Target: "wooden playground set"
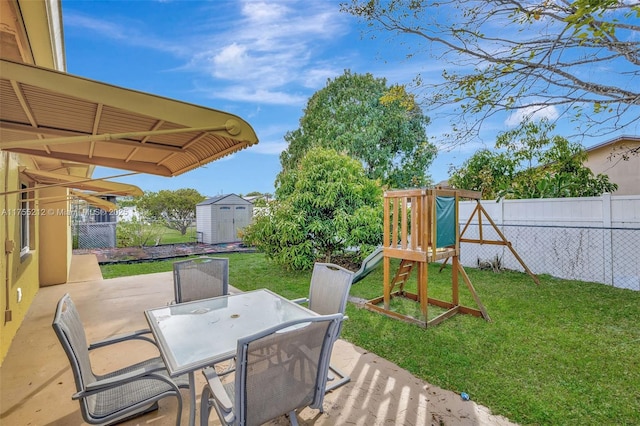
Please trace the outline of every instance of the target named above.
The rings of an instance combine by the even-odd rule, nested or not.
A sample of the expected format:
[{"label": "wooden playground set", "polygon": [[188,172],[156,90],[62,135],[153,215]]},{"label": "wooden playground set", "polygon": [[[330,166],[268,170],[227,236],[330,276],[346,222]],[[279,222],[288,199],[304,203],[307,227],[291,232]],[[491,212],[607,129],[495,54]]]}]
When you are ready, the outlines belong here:
[{"label": "wooden playground set", "polygon": [[[461,242],[483,244],[505,245],[537,284],[538,278],[530,271],[480,203],[481,193],[476,191],[439,189],[408,189],[388,191],[384,192],[384,228],[382,252],[384,291],[383,296],[367,301],[364,306],[370,310],[425,327],[436,325],[459,313],[472,315],[491,320],[476,291],[459,259]],[[428,292],[429,288],[428,263],[442,261],[441,271],[450,259],[452,265],[451,274],[451,302],[429,297]],[[419,303],[423,320],[390,309],[391,299],[399,297]],[[459,203],[460,199],[476,200],[476,206],[461,233],[458,224]],[[475,302],[476,308],[460,305],[459,282],[461,276]],[[487,240],[483,238],[482,227],[483,217],[491,224],[499,236],[499,240]],[[406,291],[405,286],[415,268],[417,272],[417,294]],[[478,238],[462,238],[472,223],[475,216],[479,227]],[[429,304],[445,309],[442,313],[429,320],[428,313]],[[400,264],[394,275],[391,274],[391,259],[400,259]]]}]

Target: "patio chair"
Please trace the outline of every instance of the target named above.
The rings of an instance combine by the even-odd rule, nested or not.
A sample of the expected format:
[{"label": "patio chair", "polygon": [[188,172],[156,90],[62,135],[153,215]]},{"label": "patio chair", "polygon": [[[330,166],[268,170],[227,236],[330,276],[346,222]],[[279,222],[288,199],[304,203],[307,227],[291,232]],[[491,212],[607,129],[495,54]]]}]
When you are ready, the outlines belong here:
[{"label": "patio chair", "polygon": [[228,283],[229,259],[203,256],[196,258],[173,263],[175,299],[175,303],[180,303],[220,296],[228,294]]},{"label": "patio chair", "polygon": [[143,330],[113,337],[88,345],[84,329],[78,312],[69,294],[65,294],[58,303],[52,326],[69,360],[73,373],[77,391],[71,398],[79,401],[83,419],[89,424],[112,424],[156,410],[160,399],[174,395],[178,401],[176,425],[180,425],[182,406],[182,399],[179,388],[188,388],[188,380],[180,378],[174,381],[169,377],[161,357],[154,358],[102,375],[93,374],[89,352],[91,350],[113,344],[136,339],[156,344],[154,340],[145,335],[150,330]]},{"label": "patio chair", "polygon": [[[345,314],[347,300],[352,283],[355,274],[348,270],[337,265],[329,263],[315,263],[311,279],[309,297],[293,300],[297,303],[308,303],[308,308],[321,315],[325,315],[337,313]],[[328,392],[349,382],[350,377],[337,368],[330,365],[329,372],[329,384],[326,390]],[[339,337],[341,329],[341,323],[336,334],[336,339]]]},{"label": "patio chair", "polygon": [[295,410],[308,406],[323,411],[323,404],[329,361],[336,333],[343,317],[340,313],[291,321],[238,340],[237,351],[237,367],[233,380],[224,385],[213,367],[204,368],[203,373],[207,381],[202,391],[200,412],[201,416],[201,425],[207,425],[211,407],[215,408],[222,424],[236,426],[259,425],[288,413],[291,424],[298,425]]}]

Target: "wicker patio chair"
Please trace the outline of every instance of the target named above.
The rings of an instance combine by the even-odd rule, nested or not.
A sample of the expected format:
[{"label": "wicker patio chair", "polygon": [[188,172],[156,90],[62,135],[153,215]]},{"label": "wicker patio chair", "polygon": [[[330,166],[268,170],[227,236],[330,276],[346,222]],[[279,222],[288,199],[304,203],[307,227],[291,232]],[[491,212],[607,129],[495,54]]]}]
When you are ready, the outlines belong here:
[{"label": "wicker patio chair", "polygon": [[203,372],[207,382],[202,392],[200,412],[201,416],[201,425],[207,425],[211,407],[215,409],[223,425],[243,426],[248,425],[259,425],[288,413],[291,424],[298,425],[295,410],[308,406],[322,411],[330,356],[336,334],[343,316],[339,314],[335,314],[291,321],[244,338],[239,339],[237,349],[237,367],[233,381],[223,384],[214,368],[206,368]]},{"label": "wicker patio chair", "polygon": [[[308,303],[308,307],[315,312],[324,315],[338,313],[345,314],[347,300],[354,277],[354,273],[337,265],[329,263],[315,263],[313,271],[310,286],[309,297],[293,300],[297,303]],[[350,377],[334,366],[330,365],[329,372],[329,383],[326,390],[328,392],[349,382]],[[336,335],[336,339],[340,336],[341,324]]]},{"label": "wicker patio chair", "polygon": [[175,302],[180,303],[220,296],[228,294],[228,287],[229,259],[203,256],[196,258],[173,263]]},{"label": "wicker patio chair", "polygon": [[66,293],[58,303],[52,326],[69,360],[74,377],[77,391],[71,398],[79,401],[83,419],[89,424],[109,424],[118,423],[126,419],[138,416],[157,409],[159,400],[174,395],[178,401],[176,425],[180,425],[182,406],[182,399],[179,388],[189,387],[187,379],[171,380],[160,357],[154,358],[102,375],[94,374],[91,365],[89,351],[98,348],[134,339],[147,341],[155,345],[155,341],[146,335],[150,331],[144,330],[123,335],[116,336],[88,345],[84,329],[78,312],[70,296]]}]

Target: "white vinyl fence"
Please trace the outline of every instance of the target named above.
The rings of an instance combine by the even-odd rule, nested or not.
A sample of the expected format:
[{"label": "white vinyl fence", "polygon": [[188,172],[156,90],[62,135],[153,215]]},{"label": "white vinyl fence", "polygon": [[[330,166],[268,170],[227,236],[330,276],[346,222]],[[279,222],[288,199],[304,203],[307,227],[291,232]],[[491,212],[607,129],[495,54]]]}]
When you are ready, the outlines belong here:
[{"label": "white vinyl fence", "polygon": [[[600,197],[490,201],[482,201],[483,207],[532,272],[536,274],[548,274],[559,278],[598,282],[618,287],[640,291],[640,196],[613,196],[606,194]],[[502,268],[524,271],[507,247],[488,244],[461,243],[461,260],[464,266],[477,267],[479,263],[488,264],[499,264]],[[476,201],[464,201],[460,203],[459,221],[462,230],[476,206]],[[482,240],[500,240],[499,236],[488,221],[482,216]],[[479,239],[480,231],[477,213],[464,233],[462,238]]]}]

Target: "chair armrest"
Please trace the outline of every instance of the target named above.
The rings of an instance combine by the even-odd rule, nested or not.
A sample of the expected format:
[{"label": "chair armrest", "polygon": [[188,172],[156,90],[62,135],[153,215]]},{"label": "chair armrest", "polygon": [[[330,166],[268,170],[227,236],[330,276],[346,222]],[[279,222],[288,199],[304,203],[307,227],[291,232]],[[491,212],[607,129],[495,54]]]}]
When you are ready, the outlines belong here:
[{"label": "chair armrest", "polygon": [[159,373],[165,370],[164,364],[160,359],[158,361],[140,368],[115,376],[96,381],[88,384],[84,390],[73,395],[71,399],[77,399],[86,397],[96,393],[134,381],[142,378],[147,379],[154,379],[166,382],[176,389],[174,390],[179,391],[179,387],[166,375]]},{"label": "chair armrest", "polygon": [[214,398],[222,409],[226,412],[231,412],[233,408],[233,405],[228,395],[221,382],[219,377],[214,368],[208,367],[203,370],[203,374],[207,380],[207,384],[211,390]]},{"label": "chair armrest", "polygon": [[147,329],[143,329],[127,333],[121,334],[115,336],[109,337],[99,341],[91,343],[88,348],[90,350],[130,340],[139,340],[146,341],[153,344],[155,347],[157,344],[153,338],[146,336],[146,335],[151,333],[151,330]]},{"label": "chair armrest", "polygon": [[307,298],[300,298],[291,300],[293,302],[299,304],[308,303],[309,299]]}]

